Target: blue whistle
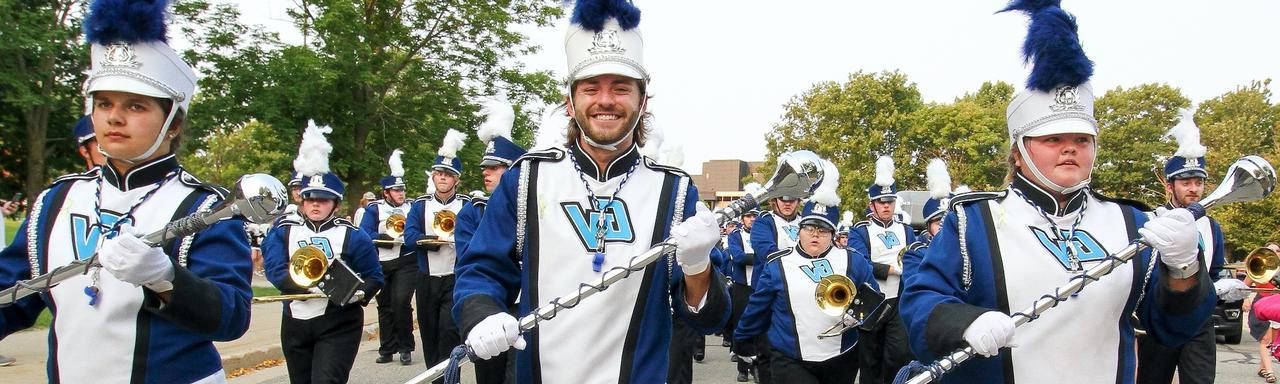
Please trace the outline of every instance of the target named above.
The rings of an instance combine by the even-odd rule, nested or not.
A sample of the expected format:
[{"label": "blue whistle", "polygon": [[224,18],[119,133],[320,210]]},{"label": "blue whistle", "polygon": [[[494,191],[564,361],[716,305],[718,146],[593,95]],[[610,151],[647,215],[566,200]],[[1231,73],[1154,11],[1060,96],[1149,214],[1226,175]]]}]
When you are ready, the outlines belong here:
[{"label": "blue whistle", "polygon": [[593,272],[597,272],[597,273],[601,272],[605,256],[602,252],[595,252],[593,257],[592,266]]}]

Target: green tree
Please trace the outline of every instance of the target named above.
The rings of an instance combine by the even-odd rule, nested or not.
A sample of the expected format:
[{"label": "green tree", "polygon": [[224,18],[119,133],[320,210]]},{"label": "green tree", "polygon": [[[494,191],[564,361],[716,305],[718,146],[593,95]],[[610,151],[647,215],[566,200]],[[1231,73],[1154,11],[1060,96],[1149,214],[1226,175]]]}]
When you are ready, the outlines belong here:
[{"label": "green tree", "polygon": [[[515,58],[536,51],[538,47],[512,28],[517,25],[550,25],[562,12],[555,3],[543,0],[510,0],[494,2],[478,0],[431,1],[427,0],[305,0],[288,13],[306,39],[301,45],[282,44],[276,37],[237,23],[235,8],[198,1],[183,2],[176,10],[190,27],[183,29],[198,46],[186,55],[199,64],[206,75],[200,83],[203,92],[193,108],[203,115],[192,119],[192,130],[201,140],[187,150],[204,150],[216,136],[229,134],[251,118],[263,122],[287,139],[283,144],[292,152],[308,119],[335,128],[329,139],[336,148],[330,165],[348,184],[348,198],[355,198],[387,173],[386,158],[395,147],[405,150],[406,177],[414,194],[424,189],[426,173],[447,128],[466,131],[470,139],[460,155],[465,167],[461,191],[480,185],[476,164],[485,148],[475,140],[474,127],[480,120],[476,98],[505,91],[517,106],[557,102],[561,96],[550,73],[529,70],[516,63]],[[518,142],[528,143],[532,137],[531,111],[520,110],[514,135]]]},{"label": "green tree", "polygon": [[[1277,135],[1280,131],[1280,105],[1271,103],[1270,80],[1255,81],[1200,104],[1195,114],[1195,119],[1202,132],[1202,142],[1208,149],[1206,160],[1212,183],[1221,180],[1226,169],[1237,159],[1246,155],[1261,155],[1273,164],[1280,159],[1277,149]],[[1258,202],[1233,204],[1217,208],[1211,213],[1222,225],[1229,251],[1236,249],[1249,250],[1262,246],[1267,242],[1280,240],[1276,229],[1275,221],[1280,215],[1280,202],[1274,196]]]},{"label": "green tree", "polygon": [[831,81],[816,84],[787,103],[782,121],[774,126],[774,130],[766,135],[767,157],[760,173],[769,175],[776,166],[775,159],[779,154],[801,149],[810,150],[833,162],[841,171],[839,193],[845,207],[860,207],[866,204],[865,190],[874,178],[874,162],[879,155],[892,155],[901,144],[901,135],[910,125],[913,113],[924,106],[918,88],[901,72],[865,73],[860,71],[849,75],[844,83]]},{"label": "green tree", "polygon": [[1119,87],[1108,91],[1095,101],[1095,114],[1099,127],[1098,149],[1091,187],[1111,196],[1158,204],[1163,203],[1166,198],[1161,184],[1163,160],[1172,155],[1176,147],[1172,140],[1165,137],[1165,133],[1179,121],[1180,111],[1190,107],[1190,100],[1181,94],[1180,90],[1165,84],[1145,84],[1126,89]]},{"label": "green tree", "polygon": [[[252,120],[237,129],[229,130],[226,134],[214,135],[208,141],[205,149],[196,150],[184,159],[184,166],[191,169],[198,169],[204,181],[220,185],[229,186],[234,184],[240,176],[251,173],[288,174],[292,171],[291,162],[297,153],[286,145],[286,138],[278,134],[276,129],[262,122]],[[246,148],[256,148],[247,151]]]},{"label": "green tree", "polygon": [[44,188],[52,177],[63,173],[80,170],[82,164],[75,154],[71,130],[84,108],[80,87],[88,64],[88,54],[81,37],[81,16],[85,7],[84,0],[62,0],[28,1],[0,0],[0,186],[7,190],[25,189],[27,197],[33,197]]},{"label": "green tree", "polygon": [[1005,170],[1004,160],[1009,148],[1004,113],[1014,91],[1012,85],[1002,82],[986,82],[977,91],[958,98],[951,104],[931,103],[915,112],[912,122],[905,130],[903,144],[895,154],[899,169],[898,178],[905,189],[926,189],[925,169],[932,158],[940,158],[946,161],[954,186],[967,185],[976,190],[990,190],[1002,187]]}]

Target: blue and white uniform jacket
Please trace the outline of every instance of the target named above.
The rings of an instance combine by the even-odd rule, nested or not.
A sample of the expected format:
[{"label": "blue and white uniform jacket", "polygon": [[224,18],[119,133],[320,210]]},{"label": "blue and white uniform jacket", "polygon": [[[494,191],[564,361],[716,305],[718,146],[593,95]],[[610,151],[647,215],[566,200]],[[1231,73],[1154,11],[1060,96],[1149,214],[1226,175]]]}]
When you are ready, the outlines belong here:
[{"label": "blue and white uniform jacket", "polygon": [[907,280],[914,276],[927,250],[932,238],[926,234],[916,235],[916,241],[908,245],[903,255],[902,264],[904,277],[901,282],[901,286],[904,287],[908,284]]},{"label": "blue and white uniform jacket", "polygon": [[760,277],[734,333],[735,338],[744,343],[765,331],[772,347],[792,359],[814,362],[822,362],[847,352],[856,345],[858,332],[846,332],[839,338],[834,337],[821,339],[816,336],[840,322],[841,317],[827,315],[820,310],[814,297],[819,281],[824,277],[835,274],[847,276],[860,289],[866,284],[877,287],[868,264],[860,256],[833,246],[821,255],[809,256],[798,246],[769,254],[767,263],[758,270]]},{"label": "blue and white uniform jacket", "polygon": [[[290,256],[300,248],[310,245],[322,250],[333,266],[335,257],[340,257],[342,261],[365,281],[361,288],[365,293],[362,305],[367,305],[384,283],[384,277],[379,263],[377,250],[368,236],[349,221],[341,218],[331,218],[323,222],[283,220],[269,232],[263,246],[264,268],[267,279],[284,294],[295,294],[308,293],[307,289],[296,285],[289,277]],[[331,309],[339,309],[329,299],[285,300],[285,315],[300,320],[307,320],[323,315]]]},{"label": "blue and white uniform jacket", "polygon": [[[1220,224],[1214,219],[1207,215],[1196,220],[1196,225],[1199,236],[1199,243],[1205,265],[1208,265],[1209,276],[1212,281],[1218,281],[1221,277],[1220,275],[1225,264],[1224,236]],[[1170,209],[1174,209],[1170,204],[1165,204],[1165,208]]]},{"label": "blue and white uniform jacket", "polygon": [[424,195],[413,201],[406,220],[403,248],[407,254],[417,254],[419,272],[433,276],[448,276],[454,274],[458,243],[453,242],[440,245],[438,249],[432,250],[426,248],[418,249],[416,242],[426,235],[436,235],[442,240],[452,241],[456,239],[453,233],[434,233],[433,222],[437,212],[446,210],[455,213],[454,233],[458,232],[456,215],[469,205],[470,195],[455,193],[452,197],[443,201],[437,198],[435,194]]},{"label": "blue and white uniform jacket", "polygon": [[[901,290],[901,280],[906,274],[902,264],[898,260],[898,255],[906,247],[917,240],[913,230],[906,224],[896,220],[886,224],[872,217],[867,220],[856,223],[850,233],[848,243],[850,248],[857,254],[866,256],[873,267],[874,274],[886,299],[896,298]],[[899,271],[903,271],[902,276],[889,274],[890,265]]]},{"label": "blue and white uniform jacket", "polygon": [[[791,248],[798,244],[800,215],[798,211],[793,219],[788,220],[771,212],[767,212],[760,215],[753,223],[750,236],[750,246],[755,252],[754,265],[763,265],[767,260],[767,256],[779,250]],[[752,277],[751,285],[755,285],[759,277]]]},{"label": "blue and white uniform jacket", "polygon": [[[50,382],[87,383],[166,383],[223,382],[221,358],[212,342],[238,339],[248,328],[250,316],[250,280],[252,264],[243,221],[225,220],[194,236],[178,238],[161,247],[174,262],[174,279],[169,303],[162,303],[154,291],[118,280],[104,268],[69,278],[44,294],[30,296],[0,310],[0,338],[31,326],[46,307],[53,315],[49,331],[48,375]],[[181,169],[173,155],[138,164],[125,175],[110,166],[59,178],[39,195],[13,241],[0,255],[0,288],[6,288],[79,259],[91,258],[105,240],[96,225],[113,225],[150,191],[155,193],[134,210],[128,221],[138,232],[152,233],[170,222],[219,203],[226,195],[223,189],[204,184]],[[97,304],[91,307],[86,291],[96,274],[100,291]],[[94,212],[99,182],[101,186],[101,217]]]},{"label": "blue and white uniform jacket", "polygon": [[756,256],[751,243],[751,229],[738,228],[731,232],[728,236],[726,251],[729,257],[729,276],[734,283],[751,286],[755,274]]},{"label": "blue and white uniform jacket", "polygon": [[[393,206],[383,198],[369,203],[364,208],[363,216],[360,220],[358,228],[370,239],[376,239],[381,234],[387,233],[386,222],[392,215],[397,214],[406,215],[406,232],[408,225],[407,216],[410,210],[410,204],[406,202],[398,206]],[[403,255],[412,255],[412,250],[402,244],[397,244],[390,248],[376,248],[378,260],[382,262],[394,260]],[[303,220],[300,216],[291,217],[296,223]]]},{"label": "blue and white uniform jacket", "polygon": [[456,248],[458,254],[464,253],[466,246],[470,241],[473,236],[481,218],[485,211],[488,201],[488,197],[472,195],[470,199],[470,203],[463,207],[457,217],[454,233]]},{"label": "blue and white uniform jacket", "polygon": [[[955,197],[940,229],[902,295],[901,315],[906,322],[912,351],[923,361],[932,361],[964,345],[962,334],[974,319],[988,311],[1010,313],[1023,310],[1043,295],[1049,294],[1082,272],[1072,269],[1074,258],[1087,270],[1138,238],[1137,230],[1147,222],[1147,215],[1134,203],[1109,199],[1086,189],[1069,198],[1064,205],[1019,176],[1005,192],[975,192]],[[1019,348],[1001,350],[997,357],[971,359],[943,377],[943,382],[1022,383],[1070,382],[1074,383],[1135,382],[1135,334],[1130,320],[1135,314],[1148,335],[1164,345],[1180,345],[1199,331],[1214,307],[1213,288],[1206,273],[1197,273],[1197,284],[1183,293],[1169,289],[1167,269],[1148,249],[1033,321],[1017,328],[1013,341]],[[1037,207],[1056,223],[1061,232],[1057,237]],[[1074,238],[1069,235],[1071,226],[1082,213]]]},{"label": "blue and white uniform jacket", "polygon": [[[626,265],[630,259],[666,239],[674,220],[694,216],[698,192],[681,170],[661,166],[642,156],[632,147],[602,171],[580,148],[552,149],[526,154],[504,174],[469,245],[459,261],[453,315],[464,334],[487,316],[506,311],[505,304],[520,296],[517,313],[523,316],[556,298],[576,292],[582,283],[592,282],[612,268]],[[712,269],[711,287],[696,314],[687,307],[682,271],[670,254],[552,318],[524,335],[529,347],[516,353],[518,383],[653,383],[666,381],[673,315],[706,335],[722,328],[729,315],[728,294],[721,276]],[[605,215],[605,256],[600,273],[593,270],[598,215]],[[575,163],[599,200],[593,205]],[[634,170],[616,197],[615,192],[634,164]]]}]

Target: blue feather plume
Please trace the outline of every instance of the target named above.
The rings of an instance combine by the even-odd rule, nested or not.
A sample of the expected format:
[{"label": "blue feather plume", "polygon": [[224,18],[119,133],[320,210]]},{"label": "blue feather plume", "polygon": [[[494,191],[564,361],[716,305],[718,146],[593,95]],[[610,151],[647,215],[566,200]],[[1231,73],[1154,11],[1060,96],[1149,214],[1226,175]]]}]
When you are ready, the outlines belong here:
[{"label": "blue feather plume", "polygon": [[1020,11],[1027,13],[1030,18],[1028,32],[1023,45],[1024,62],[1032,63],[1033,67],[1027,81],[1027,88],[1048,92],[1058,86],[1064,85],[1077,86],[1088,81],[1093,73],[1093,63],[1085,54],[1077,35],[1077,26],[1075,18],[1060,7],[1060,0],[1013,0],[1008,6],[999,12]]},{"label": "blue feather plume", "polygon": [[85,19],[83,28],[88,41],[95,44],[106,45],[118,42],[132,43],[150,41],[167,42],[165,17],[167,13],[168,0],[94,0],[89,6],[89,15]]},{"label": "blue feather plume", "polygon": [[597,32],[601,31],[609,17],[615,17],[623,29],[629,30],[639,25],[641,11],[632,4],[630,0],[577,0],[571,19],[572,23],[582,25],[585,29]]}]

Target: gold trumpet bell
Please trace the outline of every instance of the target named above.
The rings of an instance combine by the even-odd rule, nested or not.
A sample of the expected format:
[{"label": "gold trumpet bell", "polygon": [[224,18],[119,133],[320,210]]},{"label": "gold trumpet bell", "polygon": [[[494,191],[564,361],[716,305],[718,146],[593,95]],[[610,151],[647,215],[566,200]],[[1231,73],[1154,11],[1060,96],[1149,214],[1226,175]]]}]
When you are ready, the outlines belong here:
[{"label": "gold trumpet bell", "polygon": [[403,235],[406,220],[406,216],[402,213],[396,212],[391,214],[386,221],[386,233],[392,238],[398,238]]},{"label": "gold trumpet bell", "polygon": [[1247,256],[1244,263],[1247,275],[1250,279],[1256,282],[1263,283],[1271,281],[1280,269],[1280,256],[1274,251],[1268,248],[1263,247],[1254,250]]},{"label": "gold trumpet bell", "polygon": [[323,277],[329,266],[329,260],[323,251],[319,248],[313,245],[308,245],[295,250],[290,257],[289,268],[288,272],[291,280],[297,285],[304,288],[310,288],[316,286]]},{"label": "gold trumpet bell", "polygon": [[815,296],[819,309],[824,313],[831,316],[840,316],[844,314],[847,309],[852,303],[856,293],[853,282],[846,276],[833,274],[823,277],[819,282],[815,292]]},{"label": "gold trumpet bell", "polygon": [[433,218],[432,225],[433,232],[438,236],[440,240],[447,241],[451,241],[453,238],[453,234],[456,223],[456,213],[448,210],[442,210],[435,213]]}]

